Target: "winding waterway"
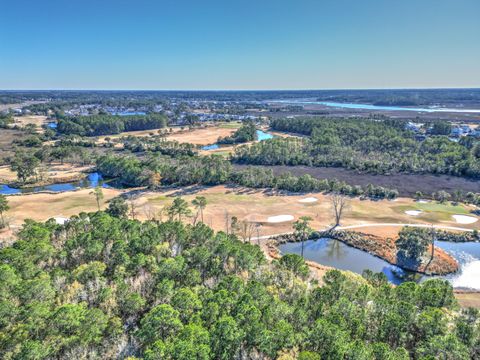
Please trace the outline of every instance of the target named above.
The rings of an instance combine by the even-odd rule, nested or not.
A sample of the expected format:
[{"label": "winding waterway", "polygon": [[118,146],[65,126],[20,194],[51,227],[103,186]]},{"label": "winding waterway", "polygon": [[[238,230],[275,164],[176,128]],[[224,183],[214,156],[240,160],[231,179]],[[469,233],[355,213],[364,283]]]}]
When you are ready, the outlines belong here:
[{"label": "winding waterway", "polygon": [[[399,284],[405,281],[410,280],[421,281],[433,277],[411,273],[409,274],[398,267],[390,264],[383,260],[366,252],[347,245],[340,241],[324,238],[305,242],[304,251],[304,255],[306,259],[325,265],[361,274],[364,270],[368,269],[375,272],[381,272],[385,274],[390,282],[394,284]],[[446,279],[456,288],[464,288],[480,290],[480,243],[471,242],[463,243],[457,243],[438,241],[436,245],[448,252],[457,260],[460,265],[460,269],[457,273],[444,276],[436,276]],[[284,254],[288,253],[301,254],[301,243],[287,243],[279,246],[280,251]]]},{"label": "winding waterway", "polygon": [[101,174],[97,172],[89,173],[86,178],[78,181],[73,182],[52,184],[43,186],[32,187],[24,188],[14,188],[4,184],[0,184],[0,194],[6,195],[36,193],[45,191],[54,192],[63,192],[76,190],[79,188],[92,188],[100,185],[105,188],[113,187],[112,185],[105,182]]},{"label": "winding waterway", "polygon": [[396,111],[429,112],[427,113],[438,112],[463,113],[480,113],[480,109],[472,109],[452,108],[430,107],[411,107],[389,106],[384,106],[368,104],[345,103],[322,101],[300,100],[279,100],[270,102],[275,103],[293,104],[302,105],[321,105],[329,107],[363,110],[371,110]]}]

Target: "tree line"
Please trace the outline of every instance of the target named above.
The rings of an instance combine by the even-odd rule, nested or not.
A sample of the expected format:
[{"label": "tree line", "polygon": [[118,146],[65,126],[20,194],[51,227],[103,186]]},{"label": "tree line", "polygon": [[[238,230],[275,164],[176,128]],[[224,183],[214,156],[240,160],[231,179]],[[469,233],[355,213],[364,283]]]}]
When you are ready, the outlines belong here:
[{"label": "tree line", "polygon": [[165,115],[152,113],[145,115],[130,115],[126,116],[102,114],[97,115],[81,116],[60,117],[57,126],[57,131],[62,134],[69,135],[73,134],[83,136],[95,136],[116,134],[127,131],[148,130],[152,129],[163,128],[167,126],[168,119]]},{"label": "tree line", "polygon": [[480,177],[480,154],[475,143],[457,143],[450,140],[445,136],[433,136],[421,141],[415,140],[414,133],[404,129],[405,121],[380,118],[361,118],[345,119],[319,117],[299,118],[275,119],[270,123],[273,130],[292,132],[307,135],[307,138],[277,138],[247,146],[238,147],[235,151],[233,161],[245,164],[268,165],[294,165],[341,167],[377,174],[416,173],[446,174],[476,178]]},{"label": "tree line", "polygon": [[469,359],[479,357],[479,313],[473,309],[459,311],[450,285],[444,280],[434,279],[418,284],[409,281],[393,288],[382,274],[365,273],[364,277],[335,270],[327,272],[320,288],[309,276],[308,267],[300,256],[291,254],[269,264],[258,246],[240,241],[235,235],[215,232],[201,222],[194,225],[185,225],[178,221],[142,222],[99,212],[75,216],[64,225],[57,225],[53,220],[42,224],[28,220],[20,231],[18,241],[0,250],[0,352],[5,359],[90,358],[114,359],[121,358],[154,360],[161,359],[212,359],[265,358],[313,360],[326,359],[373,359],[377,360],[432,359]]},{"label": "tree line", "polygon": [[393,199],[398,196],[397,190],[371,185],[365,187],[350,185],[335,179],[317,179],[307,174],[297,177],[287,173],[275,176],[270,169],[262,169],[250,168],[240,171],[234,171],[230,162],[218,156],[191,157],[183,156],[174,158],[166,156],[151,156],[143,160],[133,157],[107,154],[97,158],[97,170],[107,177],[117,178],[121,183],[130,186],[146,186],[152,183],[151,178],[155,176],[160,176],[161,180],[157,185],[163,184],[168,185],[185,186],[197,184],[208,185],[216,185],[230,183],[252,188],[270,188],[295,192],[334,192],[352,196],[366,196],[372,198],[382,198]]},{"label": "tree line", "polygon": [[236,144],[240,143],[251,142],[257,140],[257,132],[255,124],[251,120],[243,123],[241,127],[234,132],[231,136],[224,137],[220,137],[216,143],[223,144]]}]

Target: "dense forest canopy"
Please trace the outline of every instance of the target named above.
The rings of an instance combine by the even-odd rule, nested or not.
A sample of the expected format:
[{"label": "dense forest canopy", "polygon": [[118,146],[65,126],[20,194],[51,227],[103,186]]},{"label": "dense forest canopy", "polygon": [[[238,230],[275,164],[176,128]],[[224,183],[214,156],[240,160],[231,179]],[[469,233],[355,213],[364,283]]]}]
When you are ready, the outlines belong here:
[{"label": "dense forest canopy", "polygon": [[137,101],[142,103],[149,102],[155,102],[172,99],[183,100],[228,101],[245,101],[287,99],[315,99],[321,101],[329,101],[380,104],[385,105],[436,105],[440,104],[447,105],[451,104],[456,105],[480,104],[480,89],[379,89],[377,90],[289,90],[267,91],[87,91],[6,91],[0,92],[0,103],[15,103],[27,101],[42,101],[87,103],[104,103],[110,105],[119,105]]},{"label": "dense forest canopy", "polygon": [[237,148],[234,155],[233,160],[240,163],[263,165],[297,165],[342,167],[380,174],[401,172],[406,173],[419,173],[448,174],[476,178],[480,177],[480,160],[474,150],[473,144],[464,145],[450,140],[445,136],[433,136],[421,141],[416,140],[413,133],[404,129],[405,122],[386,119],[349,118],[345,119],[319,117],[310,118],[274,119],[271,124],[272,129],[308,135],[307,139],[287,138],[279,138]]},{"label": "dense forest canopy", "polygon": [[133,115],[122,116],[118,115],[111,115],[103,114],[101,115],[80,116],[70,117],[62,117],[58,120],[57,131],[62,134],[68,135],[95,136],[116,134],[127,131],[148,130],[167,127],[167,117],[161,114]]},{"label": "dense forest canopy", "polygon": [[443,356],[447,359],[463,359],[478,358],[479,336],[478,312],[474,310],[459,311],[450,285],[444,280],[429,280],[421,284],[408,282],[396,287],[390,285],[383,274],[365,273],[364,277],[335,270],[328,272],[321,288],[308,278],[308,269],[300,256],[290,255],[269,264],[258,246],[241,242],[233,235],[215,233],[202,223],[192,226],[173,221],[143,223],[98,212],[76,216],[65,224],[26,222],[16,243],[0,250],[0,352],[4,359],[88,358],[93,359],[111,359],[131,356],[147,359],[233,359],[237,358],[326,359],[434,359]]},{"label": "dense forest canopy", "polygon": [[256,126],[252,121],[248,121],[243,123],[241,127],[237,130],[230,136],[224,137],[219,138],[217,142],[220,144],[235,144],[240,143],[251,142],[257,140]]},{"label": "dense forest canopy", "polygon": [[335,179],[328,180],[326,179],[320,180],[307,175],[297,177],[290,174],[275,176],[271,170],[249,168],[242,171],[234,171],[230,162],[219,156],[184,156],[180,150],[177,157],[156,155],[141,160],[135,157],[127,156],[118,156],[107,154],[99,157],[96,162],[97,168],[104,176],[115,178],[121,183],[128,186],[148,186],[152,183],[151,179],[160,176],[162,181],[155,186],[163,184],[168,185],[185,186],[198,184],[205,185],[234,184],[254,188],[268,188],[298,192],[334,192],[352,196],[365,196],[373,198],[383,198],[394,199],[399,193],[394,189],[390,189],[379,186],[369,185],[365,187],[350,185]]}]

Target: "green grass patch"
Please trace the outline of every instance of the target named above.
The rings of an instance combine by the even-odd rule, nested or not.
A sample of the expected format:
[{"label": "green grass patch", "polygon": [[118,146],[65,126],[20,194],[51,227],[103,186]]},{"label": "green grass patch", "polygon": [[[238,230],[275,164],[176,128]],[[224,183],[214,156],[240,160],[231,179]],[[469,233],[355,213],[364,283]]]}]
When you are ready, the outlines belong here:
[{"label": "green grass patch", "polygon": [[226,123],[222,123],[218,125],[219,128],[234,129],[240,128],[241,124],[240,122],[228,122]]}]

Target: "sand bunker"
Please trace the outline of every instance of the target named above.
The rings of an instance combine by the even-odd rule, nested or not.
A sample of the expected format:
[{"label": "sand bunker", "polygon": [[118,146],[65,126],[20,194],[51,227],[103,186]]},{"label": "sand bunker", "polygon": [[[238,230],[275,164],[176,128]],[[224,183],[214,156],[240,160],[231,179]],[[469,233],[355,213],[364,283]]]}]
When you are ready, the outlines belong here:
[{"label": "sand bunker", "polygon": [[270,223],[278,223],[292,221],[294,218],[294,216],[290,215],[279,215],[275,216],[272,216],[267,218],[267,222]]},{"label": "sand bunker", "polygon": [[416,202],[421,203],[429,203],[429,201],[427,200],[423,200],[421,199]]},{"label": "sand bunker", "polygon": [[421,214],[422,212],[423,211],[415,210],[408,210],[404,212],[406,213],[405,214],[412,216],[417,216]]},{"label": "sand bunker", "polygon": [[318,201],[318,199],[314,197],[309,197],[301,199],[298,201],[301,203],[313,203]]},{"label": "sand bunker", "polygon": [[56,223],[60,225],[64,225],[65,223],[69,221],[69,219],[64,217],[55,217],[54,219]]},{"label": "sand bunker", "polygon": [[478,221],[478,218],[472,216],[460,215],[454,215],[452,216],[458,224],[470,224],[474,223]]}]

